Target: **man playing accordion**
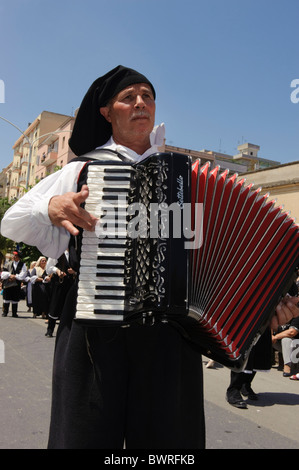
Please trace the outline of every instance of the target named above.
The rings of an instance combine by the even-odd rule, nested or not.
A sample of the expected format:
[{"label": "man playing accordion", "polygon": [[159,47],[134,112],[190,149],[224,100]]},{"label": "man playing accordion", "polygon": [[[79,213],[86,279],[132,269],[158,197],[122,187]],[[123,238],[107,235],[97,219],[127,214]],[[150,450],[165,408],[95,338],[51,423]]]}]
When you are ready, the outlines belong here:
[{"label": "man playing accordion", "polygon": [[[144,323],[137,321],[131,325],[103,326],[90,326],[74,321],[76,305],[76,286],[72,286],[65,301],[56,340],[53,375],[53,393],[49,448],[115,448],[122,449],[125,441],[126,448],[188,448],[198,449],[205,447],[205,432],[203,398],[202,362],[200,351],[167,322]],[[40,182],[11,207],[3,219],[1,229],[3,235],[13,239],[20,234],[23,242],[36,245],[45,256],[57,259],[69,246],[70,237],[77,237],[80,227],[87,231],[94,231],[97,218],[81,207],[89,195],[89,189],[85,183],[77,193],[77,181],[86,160],[101,158],[101,154],[94,151],[99,148],[117,152],[115,159],[121,158],[125,161],[137,162],[158,151],[164,140],[164,125],[154,127],[156,94],[153,85],[145,76],[134,70],[122,66],[118,66],[94,82],[87,92],[78,111],[72,136],[69,145],[78,158]],[[293,304],[280,303],[272,323],[274,329],[299,313],[299,309]]]}]

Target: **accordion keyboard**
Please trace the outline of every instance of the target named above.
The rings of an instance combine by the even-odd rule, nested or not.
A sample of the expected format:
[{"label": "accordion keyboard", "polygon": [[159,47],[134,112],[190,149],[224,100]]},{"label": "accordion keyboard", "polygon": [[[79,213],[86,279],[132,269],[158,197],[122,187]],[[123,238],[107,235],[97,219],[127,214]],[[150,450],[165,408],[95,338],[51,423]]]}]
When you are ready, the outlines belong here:
[{"label": "accordion keyboard", "polygon": [[111,165],[90,165],[88,170],[87,183],[89,190],[89,195],[85,203],[85,209],[99,218],[99,223],[94,232],[83,231],[80,268],[78,289],[76,318],[88,320],[96,317],[102,320],[123,320],[123,316],[125,297],[125,258],[127,238],[127,229],[126,214],[127,202],[130,189],[130,183],[132,168],[131,164]]}]

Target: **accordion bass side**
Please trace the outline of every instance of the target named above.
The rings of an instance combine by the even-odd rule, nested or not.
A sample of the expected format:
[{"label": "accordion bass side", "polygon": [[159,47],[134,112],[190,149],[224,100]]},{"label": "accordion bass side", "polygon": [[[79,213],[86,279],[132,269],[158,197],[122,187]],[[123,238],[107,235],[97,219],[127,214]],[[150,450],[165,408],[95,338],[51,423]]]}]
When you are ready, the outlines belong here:
[{"label": "accordion bass side", "polygon": [[208,356],[234,370],[242,370],[254,345],[267,326],[279,300],[289,289],[299,263],[299,230],[293,219],[265,195],[227,171],[221,172],[218,167],[211,170],[208,164],[201,165],[199,160],[192,164],[191,157],[179,154],[157,153],[134,165],[121,162],[92,162],[87,164],[87,182],[90,192],[84,208],[99,217],[101,230],[93,233],[83,231],[82,236],[77,303],[76,320],[94,324],[126,324],[136,320],[159,318],[176,326]]}]

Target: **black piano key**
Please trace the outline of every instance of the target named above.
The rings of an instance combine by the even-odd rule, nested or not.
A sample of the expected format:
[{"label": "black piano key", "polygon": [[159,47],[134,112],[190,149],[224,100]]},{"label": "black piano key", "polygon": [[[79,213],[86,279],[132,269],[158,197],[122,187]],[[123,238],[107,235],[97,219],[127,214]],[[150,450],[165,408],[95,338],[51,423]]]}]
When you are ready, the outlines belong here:
[{"label": "black piano key", "polygon": [[114,265],[104,264],[98,264],[97,263],[96,268],[105,269],[124,269],[124,265],[120,265],[112,264]]},{"label": "black piano key", "polygon": [[94,297],[95,299],[112,300],[124,300],[125,298],[125,296],[109,295],[95,295]]},{"label": "black piano key", "polygon": [[122,310],[110,310],[108,311],[104,309],[94,309],[94,314],[96,314],[101,315],[101,314],[105,315],[109,314],[110,315],[123,315],[124,313],[124,311]]},{"label": "black piano key", "polygon": [[[114,201],[119,199],[119,195],[103,195],[102,198],[102,200],[108,201],[109,200]],[[122,198],[123,199],[124,199],[123,195]],[[127,196],[126,197],[127,199]]]},{"label": "black piano key", "polygon": [[106,173],[130,173],[132,172],[132,168],[131,167],[125,168],[119,168],[115,167],[117,168],[105,168],[104,171]]},{"label": "black piano key", "polygon": [[96,277],[104,277],[119,278],[123,278],[123,273],[114,273],[109,272],[105,273],[96,273]]},{"label": "black piano key", "polygon": [[117,181],[130,182],[131,180],[130,176],[126,177],[127,176],[104,176],[103,180],[106,181]]},{"label": "black piano key", "polygon": [[113,192],[124,193],[128,193],[128,188],[112,187],[106,187],[102,188],[103,192],[108,192],[106,193]]},{"label": "black piano key", "polygon": [[[113,248],[113,249],[117,248],[121,248],[125,249],[124,245],[123,244],[111,243],[112,244],[99,243],[98,246],[98,248],[104,248],[108,249]],[[124,239],[127,237],[116,237],[120,239]]]},{"label": "black piano key", "polygon": [[122,256],[116,257],[112,255],[98,255],[97,258],[97,260],[101,260],[105,261],[112,260],[124,261],[125,260],[125,256]]}]

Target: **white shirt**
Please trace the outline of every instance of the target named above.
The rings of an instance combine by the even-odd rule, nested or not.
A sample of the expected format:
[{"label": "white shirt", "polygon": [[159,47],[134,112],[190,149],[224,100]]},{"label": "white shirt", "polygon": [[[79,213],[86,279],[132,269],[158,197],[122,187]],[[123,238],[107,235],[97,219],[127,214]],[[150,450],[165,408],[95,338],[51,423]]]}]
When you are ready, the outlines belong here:
[{"label": "white shirt", "polygon": [[[68,247],[70,235],[68,231],[62,227],[54,226],[48,216],[48,207],[50,199],[54,196],[77,191],[77,182],[81,169],[86,163],[80,161],[69,163],[60,170],[50,175],[41,181],[36,185],[10,208],[5,214],[1,222],[1,234],[6,237],[17,242],[23,242],[29,245],[36,246],[43,255],[52,258],[57,259]],[[163,144],[165,132],[164,124],[155,127],[150,136],[151,146],[143,155],[139,155],[130,149],[116,144],[112,138],[104,145],[100,148],[115,150],[136,162],[141,160],[158,151],[158,147]]]},{"label": "white shirt", "polygon": [[[16,274],[16,279],[20,281],[24,280],[26,276],[27,270],[26,266],[24,263],[19,274]],[[10,272],[6,271],[2,271],[1,276],[1,280],[5,280],[9,278],[11,274]],[[16,271],[17,268],[18,262],[14,261],[13,262],[13,266]]]}]

